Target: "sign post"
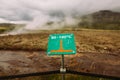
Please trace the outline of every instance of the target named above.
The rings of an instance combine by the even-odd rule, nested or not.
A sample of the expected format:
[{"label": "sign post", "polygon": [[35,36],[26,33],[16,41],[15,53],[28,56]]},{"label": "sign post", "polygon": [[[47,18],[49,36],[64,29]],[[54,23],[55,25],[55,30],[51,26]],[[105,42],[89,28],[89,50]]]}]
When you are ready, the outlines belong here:
[{"label": "sign post", "polygon": [[66,71],[65,67],[64,66],[64,55],[69,55],[77,53],[76,52],[76,47],[74,38],[74,34],[51,34],[49,37],[48,41],[48,45],[47,54],[49,56],[57,55],[61,55],[62,56],[61,65],[60,72],[65,73]]},{"label": "sign post", "polygon": [[64,67],[64,55],[62,54],[61,66],[60,71],[61,72],[63,73],[62,76],[62,80],[65,80],[65,74],[64,74],[66,71],[66,69]]},{"label": "sign post", "polygon": [[60,72],[66,72],[66,70],[64,66],[64,55],[62,53],[62,57],[61,66]]}]

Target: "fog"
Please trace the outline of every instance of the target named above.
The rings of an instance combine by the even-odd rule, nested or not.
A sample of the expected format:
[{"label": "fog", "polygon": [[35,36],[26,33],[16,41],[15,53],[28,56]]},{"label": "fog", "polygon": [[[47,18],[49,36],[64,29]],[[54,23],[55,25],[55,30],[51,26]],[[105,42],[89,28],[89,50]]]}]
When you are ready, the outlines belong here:
[{"label": "fog", "polygon": [[0,0],[0,18],[7,20],[5,21],[20,22],[18,21],[22,22],[23,20],[23,22],[27,21],[28,22],[27,26],[24,27],[24,29],[36,30],[41,29],[55,29],[64,27],[66,25],[74,25],[78,22],[77,21],[76,17],[77,18],[83,15],[89,14],[100,10],[111,10],[120,11],[120,0],[86,0]]}]

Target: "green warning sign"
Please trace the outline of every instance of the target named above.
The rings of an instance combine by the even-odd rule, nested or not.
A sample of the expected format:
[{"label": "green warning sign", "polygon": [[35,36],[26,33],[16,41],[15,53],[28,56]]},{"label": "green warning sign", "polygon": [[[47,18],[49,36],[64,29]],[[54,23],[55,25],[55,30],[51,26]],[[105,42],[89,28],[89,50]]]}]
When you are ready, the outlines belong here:
[{"label": "green warning sign", "polygon": [[71,54],[75,54],[76,52],[76,47],[74,38],[74,34],[51,34],[49,37],[48,41],[48,45],[47,54],[50,55],[60,55],[65,54],[63,55]]}]

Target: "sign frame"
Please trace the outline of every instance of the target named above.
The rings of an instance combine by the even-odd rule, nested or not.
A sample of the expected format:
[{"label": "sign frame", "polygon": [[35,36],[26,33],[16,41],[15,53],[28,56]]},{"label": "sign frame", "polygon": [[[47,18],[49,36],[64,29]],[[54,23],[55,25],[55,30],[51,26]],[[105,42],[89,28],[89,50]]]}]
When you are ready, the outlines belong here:
[{"label": "sign frame", "polygon": [[63,33],[65,34],[53,34],[49,35],[48,42],[47,55],[51,56],[54,55],[67,55],[76,54],[76,46],[74,36],[74,34],[70,33],[65,33],[67,34]]}]

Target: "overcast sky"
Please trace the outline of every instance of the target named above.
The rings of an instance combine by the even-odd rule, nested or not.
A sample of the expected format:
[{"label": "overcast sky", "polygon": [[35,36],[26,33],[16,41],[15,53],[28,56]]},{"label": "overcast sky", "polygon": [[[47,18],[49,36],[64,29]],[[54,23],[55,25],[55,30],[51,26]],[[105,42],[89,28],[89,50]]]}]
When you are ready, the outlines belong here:
[{"label": "overcast sky", "polygon": [[0,18],[3,18],[9,20],[15,20],[20,21],[24,20],[26,21],[33,20],[34,18],[42,15],[49,16],[49,14],[54,14],[54,12],[59,14],[59,12],[65,15],[71,15],[75,13],[80,14],[78,15],[88,14],[96,11],[108,9],[111,10],[118,10],[119,12],[120,8],[120,0],[0,0]]}]

